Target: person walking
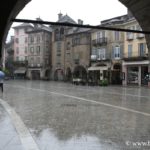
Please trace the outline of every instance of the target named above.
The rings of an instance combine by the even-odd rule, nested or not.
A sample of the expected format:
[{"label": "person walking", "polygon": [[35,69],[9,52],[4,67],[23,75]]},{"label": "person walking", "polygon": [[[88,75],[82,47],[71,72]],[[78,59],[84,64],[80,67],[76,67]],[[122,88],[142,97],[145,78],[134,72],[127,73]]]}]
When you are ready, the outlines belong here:
[{"label": "person walking", "polygon": [[2,93],[3,91],[4,78],[5,75],[1,68],[0,69],[0,85]]}]

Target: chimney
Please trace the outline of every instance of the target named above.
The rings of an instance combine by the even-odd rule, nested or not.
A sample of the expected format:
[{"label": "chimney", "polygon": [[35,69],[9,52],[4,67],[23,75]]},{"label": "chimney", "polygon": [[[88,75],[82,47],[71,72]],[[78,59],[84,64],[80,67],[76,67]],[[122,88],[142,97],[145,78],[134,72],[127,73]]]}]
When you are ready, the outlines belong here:
[{"label": "chimney", "polygon": [[58,20],[60,20],[63,14],[60,12],[58,15]]},{"label": "chimney", "polygon": [[78,20],[78,24],[83,25],[83,20],[79,19]]}]

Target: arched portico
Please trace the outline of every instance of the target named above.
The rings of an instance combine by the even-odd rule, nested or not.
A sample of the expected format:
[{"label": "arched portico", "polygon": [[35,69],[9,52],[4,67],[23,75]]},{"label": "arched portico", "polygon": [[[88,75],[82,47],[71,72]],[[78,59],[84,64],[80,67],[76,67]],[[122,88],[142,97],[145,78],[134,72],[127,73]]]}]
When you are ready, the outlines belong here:
[{"label": "arched portico", "polygon": [[[6,15],[2,15],[0,19],[0,47],[2,51],[4,43],[5,42],[8,31],[11,25],[12,24],[11,19],[16,17],[19,12],[24,8],[26,4],[30,2],[32,0],[2,0],[1,3],[0,13]],[[150,31],[150,19],[146,19],[149,18],[150,18],[150,1],[148,0],[128,0],[118,0],[122,3],[130,10],[135,17],[139,23],[143,30],[147,30]],[[149,51],[149,60],[150,58],[150,35],[146,35],[146,38]],[[2,52],[1,50],[0,56],[2,56]],[[149,68],[150,70],[150,67]]]}]

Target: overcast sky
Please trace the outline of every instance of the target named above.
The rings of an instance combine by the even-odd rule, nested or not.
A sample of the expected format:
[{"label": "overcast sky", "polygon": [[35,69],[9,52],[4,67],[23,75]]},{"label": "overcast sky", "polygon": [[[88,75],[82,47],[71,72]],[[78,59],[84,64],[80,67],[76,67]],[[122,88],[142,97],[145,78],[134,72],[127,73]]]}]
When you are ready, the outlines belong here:
[{"label": "overcast sky", "polygon": [[[96,25],[100,24],[100,21],[111,18],[126,14],[128,9],[117,0],[69,0],[32,0],[31,2],[26,5],[26,6],[20,13],[17,17],[19,19],[34,19],[38,17],[39,17],[45,21],[57,21],[58,17],[58,13],[60,13],[60,12],[64,15],[68,15],[77,22],[78,19],[82,19],[84,22],[84,24]],[[13,35],[13,29],[11,29],[9,33],[9,35]],[[11,25],[14,26],[18,24],[16,24]]]}]

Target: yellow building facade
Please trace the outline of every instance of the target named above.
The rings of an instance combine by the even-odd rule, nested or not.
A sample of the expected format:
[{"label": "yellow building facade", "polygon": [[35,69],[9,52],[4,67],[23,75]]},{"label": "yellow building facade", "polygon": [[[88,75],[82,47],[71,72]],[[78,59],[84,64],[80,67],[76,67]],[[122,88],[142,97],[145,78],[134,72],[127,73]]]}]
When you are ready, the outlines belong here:
[{"label": "yellow building facade", "polygon": [[[144,34],[135,33],[127,32],[128,33],[124,33],[124,50],[122,66],[122,70],[124,74],[123,86],[124,85],[139,85],[139,86],[143,85],[147,85],[146,76],[148,73],[148,64],[150,63],[148,59],[148,51]],[[124,25],[126,29],[137,30],[141,30],[141,29],[137,21],[133,18],[124,23]]]}]

